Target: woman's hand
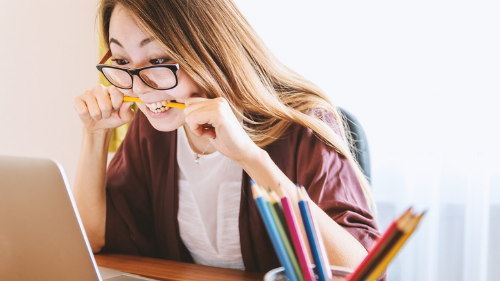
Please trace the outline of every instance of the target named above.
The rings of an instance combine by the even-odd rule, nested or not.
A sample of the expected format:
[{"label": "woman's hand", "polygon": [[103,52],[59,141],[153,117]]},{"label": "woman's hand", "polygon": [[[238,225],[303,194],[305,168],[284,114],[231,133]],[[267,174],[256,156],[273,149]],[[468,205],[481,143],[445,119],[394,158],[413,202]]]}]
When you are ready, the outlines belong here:
[{"label": "woman's hand", "polygon": [[96,85],[95,87],[74,98],[74,107],[85,127],[88,132],[100,130],[111,129],[118,127],[129,122],[133,119],[134,113],[130,107],[132,103],[130,102],[123,102],[123,94],[119,89],[114,86],[106,87],[102,85]]},{"label": "woman's hand", "polygon": [[194,97],[186,100],[185,119],[187,125],[192,132],[198,136],[210,138],[212,144],[220,153],[233,160],[239,163],[248,159],[260,148],[251,140],[244,130],[240,122],[236,117],[228,103],[224,98],[209,99],[198,97]]}]

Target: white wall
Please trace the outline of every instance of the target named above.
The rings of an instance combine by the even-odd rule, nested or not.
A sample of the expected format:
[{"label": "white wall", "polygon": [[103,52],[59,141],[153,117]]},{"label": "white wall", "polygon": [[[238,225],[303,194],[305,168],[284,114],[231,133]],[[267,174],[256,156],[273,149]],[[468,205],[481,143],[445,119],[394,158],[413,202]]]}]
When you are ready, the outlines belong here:
[{"label": "white wall", "polygon": [[498,151],[499,133],[494,131],[492,120],[500,120],[500,115],[498,110],[500,70],[500,3],[496,1],[361,1],[291,0],[255,1],[235,0],[240,9],[268,45],[283,62],[319,85],[329,94],[333,102],[350,110],[360,118],[369,136],[375,157],[382,157],[386,151],[407,151],[409,142],[421,144],[410,149],[421,151],[454,151],[465,146],[475,151]]},{"label": "white wall", "polygon": [[72,186],[78,156],[81,133],[81,125],[73,107],[73,98],[94,85],[97,80],[97,71],[94,66],[98,61],[97,40],[95,29],[96,0],[52,0],[48,1],[24,0],[22,1],[2,1],[0,11],[0,102],[2,106],[0,110],[0,154],[37,157],[49,157],[57,160],[64,166]]}]

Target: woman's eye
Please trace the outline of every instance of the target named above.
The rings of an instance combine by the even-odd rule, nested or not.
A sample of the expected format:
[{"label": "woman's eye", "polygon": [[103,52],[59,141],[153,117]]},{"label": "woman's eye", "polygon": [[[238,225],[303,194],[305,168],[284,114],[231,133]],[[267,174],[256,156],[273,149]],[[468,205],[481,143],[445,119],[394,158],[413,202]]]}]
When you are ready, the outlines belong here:
[{"label": "woman's eye", "polygon": [[112,59],[112,62],[118,65],[125,65],[129,63],[127,60],[121,59]]},{"label": "woman's eye", "polygon": [[168,60],[169,59],[161,58],[157,58],[159,59],[154,59],[150,60],[150,63],[154,65],[163,64],[165,64]]}]

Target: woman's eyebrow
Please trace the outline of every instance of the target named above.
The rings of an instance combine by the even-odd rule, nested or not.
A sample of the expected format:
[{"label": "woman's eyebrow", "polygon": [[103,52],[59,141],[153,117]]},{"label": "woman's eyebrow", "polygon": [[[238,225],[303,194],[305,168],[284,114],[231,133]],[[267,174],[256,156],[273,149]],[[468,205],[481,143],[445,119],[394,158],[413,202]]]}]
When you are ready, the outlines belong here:
[{"label": "woman's eyebrow", "polygon": [[113,42],[114,43],[122,48],[123,48],[122,44],[117,40],[113,38],[111,38],[109,42],[110,46]]},{"label": "woman's eyebrow", "polygon": [[[152,42],[152,38],[147,38],[145,39],[144,39],[140,42],[139,46],[142,47],[148,44],[148,43]],[[123,48],[122,44],[116,39],[115,38],[111,38],[109,42],[111,43],[109,44],[114,43]]]},{"label": "woman's eyebrow", "polygon": [[146,45],[151,42],[152,42],[152,39],[151,38],[147,38],[143,40],[142,40],[140,44],[138,45],[141,47],[145,46]]}]

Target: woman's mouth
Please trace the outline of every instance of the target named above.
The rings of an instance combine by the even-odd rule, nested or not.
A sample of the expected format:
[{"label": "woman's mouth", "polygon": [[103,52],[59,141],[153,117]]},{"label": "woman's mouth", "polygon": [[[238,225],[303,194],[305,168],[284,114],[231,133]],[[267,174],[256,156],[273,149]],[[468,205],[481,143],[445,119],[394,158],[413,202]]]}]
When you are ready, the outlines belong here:
[{"label": "woman's mouth", "polygon": [[151,112],[156,113],[161,113],[169,110],[172,108],[165,106],[170,102],[175,102],[175,100],[168,100],[159,102],[151,103],[145,103],[145,104]]}]

